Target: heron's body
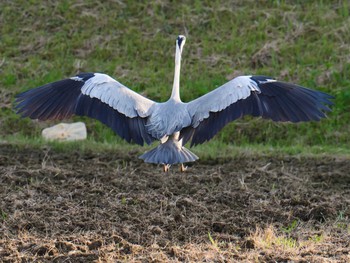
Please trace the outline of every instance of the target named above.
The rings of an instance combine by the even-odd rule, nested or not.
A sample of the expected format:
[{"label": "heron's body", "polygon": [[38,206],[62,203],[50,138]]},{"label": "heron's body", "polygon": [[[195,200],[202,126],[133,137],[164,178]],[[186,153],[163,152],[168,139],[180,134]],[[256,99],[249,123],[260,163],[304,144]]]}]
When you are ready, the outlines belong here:
[{"label": "heron's body", "polygon": [[81,73],[71,78],[47,84],[17,95],[16,108],[21,115],[40,120],[67,118],[74,114],[84,116],[88,116],[99,120],[111,128],[126,141],[142,145],[145,143],[149,144],[156,140],[160,141],[159,146],[140,156],[145,162],[163,164],[166,171],[170,165],[177,163],[181,164],[198,160],[197,156],[183,146],[190,140],[192,146],[209,140],[228,123],[245,115],[249,115],[284,122],[317,121],[324,118],[333,97],[325,93],[308,89],[291,83],[281,82],[265,76],[240,76],[235,78],[218,88],[186,104],[180,100],[180,70],[182,49],[186,40],[184,36],[179,36],[176,41],[175,66],[174,81],[171,95],[168,101],[160,103],[148,99],[126,87],[106,74],[96,73]]},{"label": "heron's body", "polygon": [[191,117],[188,111],[186,103],[172,99],[170,99],[166,102],[154,105],[154,109],[150,113],[147,123],[147,131],[155,138],[159,140],[165,136],[169,136],[179,131],[183,128],[189,126],[191,123]]}]

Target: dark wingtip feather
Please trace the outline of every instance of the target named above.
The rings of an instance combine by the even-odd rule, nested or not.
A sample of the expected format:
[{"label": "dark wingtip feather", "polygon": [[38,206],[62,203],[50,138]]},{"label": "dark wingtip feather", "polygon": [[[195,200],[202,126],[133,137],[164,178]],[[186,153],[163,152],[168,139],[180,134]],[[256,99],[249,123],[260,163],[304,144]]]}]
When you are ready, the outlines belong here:
[{"label": "dark wingtip feather", "polygon": [[50,119],[60,119],[71,116],[76,103],[77,97],[79,96],[81,87],[84,85],[84,82],[70,79],[66,79],[51,83],[50,83],[40,87],[32,89],[17,95],[15,101],[15,105],[14,107],[17,113],[25,117],[29,117],[33,119],[45,120]]},{"label": "dark wingtip feather", "polygon": [[81,92],[81,88],[88,79],[94,77],[94,73],[78,73],[75,77],[54,82],[32,89],[16,95],[14,108],[16,112],[24,117],[29,117],[33,119],[47,120],[48,119],[60,119],[71,116],[74,112],[73,111],[78,97]]}]

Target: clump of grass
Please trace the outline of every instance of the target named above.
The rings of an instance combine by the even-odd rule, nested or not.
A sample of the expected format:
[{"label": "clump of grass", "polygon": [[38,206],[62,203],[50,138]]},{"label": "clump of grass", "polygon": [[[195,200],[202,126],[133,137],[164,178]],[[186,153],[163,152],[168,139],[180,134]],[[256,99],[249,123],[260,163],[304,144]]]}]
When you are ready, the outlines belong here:
[{"label": "clump of grass", "polygon": [[218,246],[217,241],[215,241],[211,235],[211,234],[212,233],[208,232],[208,236],[209,240],[214,247],[218,249]]},{"label": "clump of grass", "polygon": [[274,250],[278,250],[287,252],[292,252],[301,247],[300,243],[296,240],[290,237],[286,236],[282,234],[277,234],[275,228],[272,226],[270,226],[264,229],[258,228],[257,228],[255,232],[251,236],[251,240],[255,241],[254,242],[255,247],[263,249]]},{"label": "clump of grass", "polygon": [[6,212],[1,209],[0,210],[0,217],[2,221],[5,221],[6,220],[8,216]]},{"label": "clump of grass", "polygon": [[288,256],[293,257],[301,254],[302,253],[312,253],[317,246],[322,246],[324,243],[326,238],[324,234],[315,234],[310,237],[306,237],[300,236],[296,238],[289,235],[290,231],[295,228],[292,223],[291,228],[288,228],[287,233],[283,230],[284,233],[280,233],[275,227],[271,225],[265,228],[257,228],[254,233],[251,234],[250,239],[254,243],[254,248],[260,250],[264,251],[268,254],[278,254],[282,256]]},{"label": "clump of grass", "polygon": [[286,233],[289,234],[294,230],[297,228],[298,224],[298,220],[293,220],[291,224],[286,227],[282,227],[281,230]]}]

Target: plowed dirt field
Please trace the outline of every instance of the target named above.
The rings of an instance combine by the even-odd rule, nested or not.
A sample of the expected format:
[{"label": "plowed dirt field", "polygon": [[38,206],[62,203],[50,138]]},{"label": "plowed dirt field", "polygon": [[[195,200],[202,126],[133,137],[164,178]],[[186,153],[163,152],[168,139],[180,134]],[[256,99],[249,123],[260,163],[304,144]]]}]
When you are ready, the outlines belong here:
[{"label": "plowed dirt field", "polygon": [[350,161],[346,158],[336,157],[295,157],[291,156],[267,157],[244,156],[227,159],[200,161],[191,165],[186,173],[180,173],[177,167],[173,167],[170,173],[164,174],[161,168],[140,162],[134,152],[118,153],[69,152],[64,153],[46,149],[20,148],[2,144],[0,151],[0,262],[233,262],[237,261],[256,262],[350,262]]}]

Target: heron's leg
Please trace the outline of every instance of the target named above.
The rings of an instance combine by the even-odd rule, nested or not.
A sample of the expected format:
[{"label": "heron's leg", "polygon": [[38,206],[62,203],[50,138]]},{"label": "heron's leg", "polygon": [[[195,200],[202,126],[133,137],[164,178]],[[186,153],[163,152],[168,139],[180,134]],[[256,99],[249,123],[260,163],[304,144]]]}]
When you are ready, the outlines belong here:
[{"label": "heron's leg", "polygon": [[171,165],[167,164],[164,164],[163,169],[164,172],[169,172]]},{"label": "heron's leg", "polygon": [[181,164],[180,169],[181,172],[185,172],[187,170],[188,166],[184,166],[184,164]]}]

